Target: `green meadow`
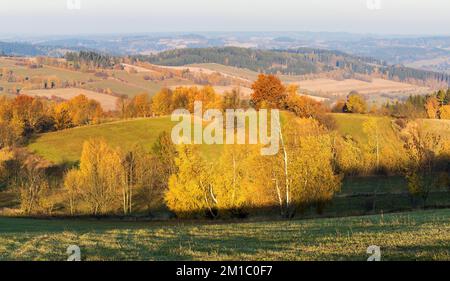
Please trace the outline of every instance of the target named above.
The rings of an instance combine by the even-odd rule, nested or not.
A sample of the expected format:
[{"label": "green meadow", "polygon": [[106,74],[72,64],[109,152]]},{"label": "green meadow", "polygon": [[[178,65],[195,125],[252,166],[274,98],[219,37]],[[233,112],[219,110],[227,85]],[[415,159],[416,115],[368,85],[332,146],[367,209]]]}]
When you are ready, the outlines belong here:
[{"label": "green meadow", "polygon": [[[83,142],[88,139],[93,138],[103,138],[113,146],[119,146],[125,148],[135,144],[140,144],[149,149],[153,143],[161,132],[165,131],[170,133],[176,122],[172,122],[169,117],[159,117],[157,118],[146,118],[112,122],[103,124],[86,126],[38,135],[28,146],[30,150],[47,159],[55,163],[72,162],[79,160],[81,153]],[[391,125],[391,119],[354,114],[333,114],[336,120],[338,127],[338,132],[343,135],[349,135],[361,142],[367,142],[367,137],[363,131],[363,123],[369,118],[379,118],[381,136],[390,144],[398,148],[402,145],[395,135]],[[220,150],[222,146],[216,145],[202,145],[201,150],[209,157],[214,157]],[[282,115],[283,118],[287,115]]]},{"label": "green meadow", "polygon": [[130,222],[114,220],[77,219],[61,220],[26,219],[22,218],[0,218],[0,260],[67,260],[66,250],[69,245],[80,246],[82,260],[348,260],[365,261],[370,255],[366,253],[368,246],[375,245],[381,247],[381,260],[450,260],[450,209],[439,210],[342,218],[282,221],[210,222],[171,221],[165,222]]}]

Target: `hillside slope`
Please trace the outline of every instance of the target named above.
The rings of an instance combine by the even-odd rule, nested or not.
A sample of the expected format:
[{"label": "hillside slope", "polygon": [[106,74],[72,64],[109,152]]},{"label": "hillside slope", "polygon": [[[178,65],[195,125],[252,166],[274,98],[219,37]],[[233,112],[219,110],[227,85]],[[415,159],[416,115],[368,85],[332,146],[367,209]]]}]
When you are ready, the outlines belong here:
[{"label": "hillside slope", "polygon": [[69,162],[78,161],[81,153],[83,142],[92,138],[103,138],[109,142],[112,146],[128,147],[138,143],[149,149],[161,131],[170,131],[173,125],[168,116],[163,118],[143,119],[138,119],[108,123],[75,128],[40,135],[33,141],[29,144],[28,148],[32,151],[55,163]]},{"label": "hillside slope", "polygon": [[138,59],[159,65],[180,66],[190,64],[213,63],[247,69],[258,72],[301,75],[341,70],[345,71],[347,75],[380,73],[384,75],[389,79],[397,79],[404,81],[411,79],[415,79],[423,81],[430,80],[434,80],[450,84],[450,75],[429,71],[419,70],[398,65],[388,65],[382,61],[370,58],[353,56],[339,51],[335,51],[309,48],[301,48],[289,50],[262,50],[232,47],[224,47],[222,48],[209,48],[179,49],[171,50],[148,56],[137,56]]},{"label": "hillside slope", "polygon": [[[169,117],[160,117],[158,118],[136,119],[75,128],[61,131],[48,133],[37,136],[28,146],[29,150],[35,152],[47,159],[56,163],[78,161],[81,154],[82,145],[85,140],[98,137],[103,138],[112,145],[126,148],[136,144],[140,144],[149,149],[160,133],[166,131],[170,133],[172,128],[176,123],[171,121]],[[366,115],[350,114],[333,114],[337,122],[338,128],[338,132],[342,135],[349,135],[355,140],[362,144],[367,143],[367,137],[363,131],[363,123],[370,118],[375,118],[379,119],[380,130],[382,140],[397,153],[402,153],[402,144],[395,134],[391,122],[391,118],[386,118],[374,117]],[[449,137],[450,133],[445,133],[450,125],[448,122],[433,122],[425,121],[424,125],[427,130],[437,132],[445,137]],[[212,145],[202,145],[201,149],[207,157],[215,157],[220,150],[222,146]]]}]

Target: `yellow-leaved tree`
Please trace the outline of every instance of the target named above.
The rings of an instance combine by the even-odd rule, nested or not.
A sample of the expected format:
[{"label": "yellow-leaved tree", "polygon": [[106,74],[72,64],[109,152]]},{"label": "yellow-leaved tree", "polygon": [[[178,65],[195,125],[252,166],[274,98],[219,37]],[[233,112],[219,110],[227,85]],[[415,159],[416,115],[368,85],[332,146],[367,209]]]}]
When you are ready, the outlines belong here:
[{"label": "yellow-leaved tree", "polygon": [[279,153],[272,160],[266,162],[270,165],[266,170],[271,170],[273,175],[272,182],[274,193],[274,202],[277,202],[281,209],[282,216],[290,218],[294,216],[297,210],[312,205],[316,206],[318,212],[322,212],[323,208],[332,198],[335,193],[339,190],[341,183],[341,177],[336,174],[333,163],[333,151],[331,142],[332,138],[320,124],[315,119],[290,119],[285,123],[280,134],[281,145]]},{"label": "yellow-leaved tree", "polygon": [[[75,172],[69,172],[68,177],[66,175],[66,186],[79,192],[80,198],[88,205],[90,214],[97,215],[117,211],[120,201],[120,196],[124,182],[124,178],[121,163],[121,157],[120,152],[111,148],[103,139],[92,139],[84,142],[80,163],[80,168]],[[73,179],[78,176],[78,180]],[[74,186],[78,186],[75,190]]]},{"label": "yellow-leaved tree", "polygon": [[448,119],[446,120],[450,119],[450,105],[444,105],[440,107],[439,111],[439,115],[440,119]]},{"label": "yellow-leaved tree", "polygon": [[191,216],[204,215],[206,211],[210,216],[216,216],[216,200],[213,188],[213,181],[211,177],[211,170],[209,166],[200,155],[196,147],[192,145],[180,145],[178,148],[178,155],[175,161],[178,171],[170,177],[169,181],[168,190],[165,196],[165,201],[168,207],[179,217],[189,217]]},{"label": "yellow-leaved tree", "polygon": [[157,116],[166,115],[170,114],[173,109],[172,110],[172,105],[171,103],[173,94],[171,90],[166,88],[163,88],[156,94],[152,97],[151,107],[151,111]]},{"label": "yellow-leaved tree", "polygon": [[214,179],[215,179],[214,190],[215,196],[217,201],[216,204],[219,214],[223,215],[240,216],[245,215],[245,209],[254,193],[250,192],[252,183],[254,178],[258,172],[255,168],[257,160],[261,157],[259,147],[254,145],[236,145],[225,145],[223,152],[219,161],[215,168]]}]

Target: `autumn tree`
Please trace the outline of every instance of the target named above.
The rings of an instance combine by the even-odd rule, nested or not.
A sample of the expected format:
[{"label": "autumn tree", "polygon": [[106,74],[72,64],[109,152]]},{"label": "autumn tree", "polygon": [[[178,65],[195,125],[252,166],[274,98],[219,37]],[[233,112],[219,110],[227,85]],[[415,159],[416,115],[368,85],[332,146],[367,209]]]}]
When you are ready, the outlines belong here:
[{"label": "autumn tree", "polygon": [[141,205],[145,206],[150,214],[154,207],[159,206],[164,202],[164,195],[167,191],[168,181],[166,176],[166,172],[165,167],[159,160],[156,156],[152,154],[148,153],[141,155],[141,161],[138,167],[138,171],[137,175],[136,194],[136,199]]},{"label": "autumn tree", "polygon": [[80,171],[76,169],[73,169],[68,171],[65,175],[64,180],[64,187],[68,198],[69,208],[70,215],[74,215],[76,212],[77,205],[78,201],[80,198],[81,193]]},{"label": "autumn tree", "polygon": [[25,126],[24,122],[16,117],[13,117],[11,121],[9,122],[6,121],[0,122],[0,148],[4,148],[4,147],[20,145],[24,140],[25,130]]},{"label": "autumn tree", "polygon": [[344,112],[351,113],[365,113],[367,110],[367,104],[363,97],[359,94],[356,92],[352,92],[347,96],[347,100],[344,107]]},{"label": "autumn tree", "polygon": [[78,95],[68,101],[68,108],[72,123],[77,126],[84,125],[91,123],[97,123],[102,116],[103,115],[103,111],[99,102],[89,99],[84,95]]},{"label": "autumn tree", "polygon": [[268,162],[269,167],[267,168],[272,174],[272,184],[270,185],[273,191],[273,200],[279,205],[282,216],[290,218],[294,216],[296,211],[310,205],[316,206],[318,212],[322,212],[324,207],[332,198],[335,193],[339,190],[341,179],[335,172],[333,164],[333,153],[330,135],[326,134],[323,127],[321,127],[317,121],[312,119],[294,119],[287,122],[280,133],[280,152]]},{"label": "autumn tree", "polygon": [[321,103],[316,101],[311,98],[304,96],[300,96],[297,91],[298,91],[298,86],[294,85],[288,85],[288,94],[286,102],[287,108],[301,118],[313,118],[320,114],[321,114],[325,111]]},{"label": "autumn tree", "polygon": [[440,107],[439,111],[439,115],[440,119],[448,119],[446,120],[450,119],[450,105],[444,105]]},{"label": "autumn tree", "polygon": [[230,91],[226,91],[223,95],[223,104],[222,108],[223,110],[230,109],[237,109],[246,107],[245,101],[242,98],[242,94],[240,88],[234,88]]},{"label": "autumn tree", "polygon": [[380,165],[380,158],[382,142],[381,134],[378,122],[380,121],[376,118],[374,117],[367,119],[368,120],[363,123],[363,131],[367,136],[368,137],[367,148],[370,155],[374,155],[375,157],[375,166],[377,171],[379,171]]},{"label": "autumn tree", "polygon": [[116,103],[116,109],[119,113],[121,118],[125,118],[129,117],[129,115],[127,109],[129,102],[127,98],[123,96],[121,96],[117,98]]},{"label": "autumn tree", "polygon": [[251,96],[251,100],[256,107],[259,108],[264,104],[270,108],[283,108],[286,97],[287,97],[286,90],[282,83],[280,79],[275,76],[271,74],[267,75],[263,74],[259,74],[257,80],[252,84],[252,88],[253,92]]},{"label": "autumn tree", "polygon": [[[98,215],[117,210],[117,206],[120,201],[121,188],[124,180],[122,170],[120,153],[116,150],[109,147],[105,141],[100,139],[94,139],[84,142],[80,163],[80,168],[75,172],[70,172],[65,179],[66,186],[77,184],[81,199],[89,206],[89,212],[94,215]],[[72,173],[78,173],[78,180],[74,183]]]},{"label": "autumn tree", "polygon": [[216,198],[214,193],[213,182],[210,176],[211,169],[205,161],[199,154],[196,147],[191,145],[182,145],[178,147],[178,156],[175,161],[177,168],[177,173],[172,175],[169,180],[169,187],[165,197],[165,201],[168,207],[180,217],[186,217],[198,215],[202,215],[206,211],[212,216],[216,216],[215,210]]},{"label": "autumn tree", "polygon": [[172,105],[171,103],[172,99],[172,95],[173,95],[171,90],[166,88],[162,88],[157,94],[152,97],[152,102],[151,109],[154,114],[159,116],[166,115],[170,114],[173,109],[172,110]]},{"label": "autumn tree", "polygon": [[47,179],[45,173],[45,168],[37,157],[28,157],[22,164],[20,172],[16,184],[20,193],[20,197],[21,209],[26,215],[38,212],[42,208],[41,203],[43,198],[45,198],[46,192],[50,187]]},{"label": "autumn tree", "polygon": [[[158,177],[158,175],[152,172],[152,165],[154,161],[144,150],[141,146],[136,146],[129,150],[122,152],[121,159],[121,165],[123,178],[123,182],[121,188],[123,213],[128,214],[132,212],[133,205],[135,194],[139,190],[146,189],[148,184],[152,190],[157,188],[152,184],[153,177]],[[149,198],[149,200],[153,200],[153,198]]]},{"label": "autumn tree", "polygon": [[253,179],[257,170],[255,169],[256,161],[261,157],[259,154],[259,148],[252,145],[226,145],[222,154],[215,168],[214,179],[214,192],[216,200],[216,206],[220,215],[240,216],[245,215],[245,207],[247,207],[250,201],[250,198],[255,196],[254,192],[250,192]]},{"label": "autumn tree", "polygon": [[410,122],[406,128],[402,132],[402,137],[404,141],[404,145],[409,158],[409,163],[406,168],[405,172],[405,176],[408,182],[408,190],[413,199],[417,197],[421,198],[424,205],[425,205],[430,192],[437,184],[436,170],[437,166],[437,153],[440,149],[441,143],[440,137],[434,134],[423,131],[416,122]]},{"label": "autumn tree", "polygon": [[11,120],[13,112],[12,111],[12,103],[11,99],[4,95],[2,96],[0,96],[0,122],[7,121]]},{"label": "autumn tree", "polygon": [[438,91],[435,96],[436,96],[436,100],[438,101],[439,106],[442,106],[446,104],[446,98],[447,92],[443,89],[442,89]]},{"label": "autumn tree", "polygon": [[189,109],[190,100],[190,96],[188,90],[188,88],[184,87],[177,87],[173,92],[171,103],[173,109],[179,109],[183,108],[185,109]]},{"label": "autumn tree", "polygon": [[70,110],[71,110],[69,103],[65,102],[64,102],[54,105],[52,114],[54,119],[55,125],[56,130],[61,130],[69,128],[73,126],[71,114]]},{"label": "autumn tree", "polygon": [[[177,158],[178,154],[177,148],[172,141],[171,137],[169,133],[165,131],[159,134],[157,139],[152,147],[152,152],[158,162],[160,163],[161,175],[163,182],[168,183],[169,177],[177,172],[177,167],[175,163],[175,159]],[[165,186],[167,189],[167,184]]]},{"label": "autumn tree", "polygon": [[12,161],[10,160],[14,159],[14,154],[11,150],[10,148],[1,148],[0,151],[0,184],[2,184],[7,181],[8,177],[9,177],[9,173],[7,165],[8,161]]},{"label": "autumn tree", "polygon": [[363,173],[365,169],[364,164],[364,155],[363,150],[353,138],[349,135],[341,136],[334,134],[332,138],[335,165],[338,172],[342,173],[346,175],[357,175]]},{"label": "autumn tree", "polygon": [[436,119],[438,117],[439,103],[438,99],[436,97],[432,96],[431,96],[427,98],[426,102],[425,107],[427,114],[428,118],[432,119]]},{"label": "autumn tree", "polygon": [[139,94],[134,97],[133,96],[132,102],[136,113],[136,117],[150,117],[151,115],[151,100],[148,94],[146,93],[141,93],[143,94]]}]

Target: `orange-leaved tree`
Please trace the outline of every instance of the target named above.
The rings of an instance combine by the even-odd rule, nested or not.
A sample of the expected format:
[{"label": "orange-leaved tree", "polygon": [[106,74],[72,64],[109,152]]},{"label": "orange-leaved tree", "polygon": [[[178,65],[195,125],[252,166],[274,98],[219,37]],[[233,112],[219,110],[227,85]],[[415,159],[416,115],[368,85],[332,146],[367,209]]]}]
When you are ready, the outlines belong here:
[{"label": "orange-leaved tree", "polygon": [[251,96],[251,100],[257,108],[265,107],[274,108],[279,108],[284,106],[285,100],[287,96],[286,90],[280,79],[273,75],[259,74],[257,80],[253,83],[252,88],[253,92]]}]

